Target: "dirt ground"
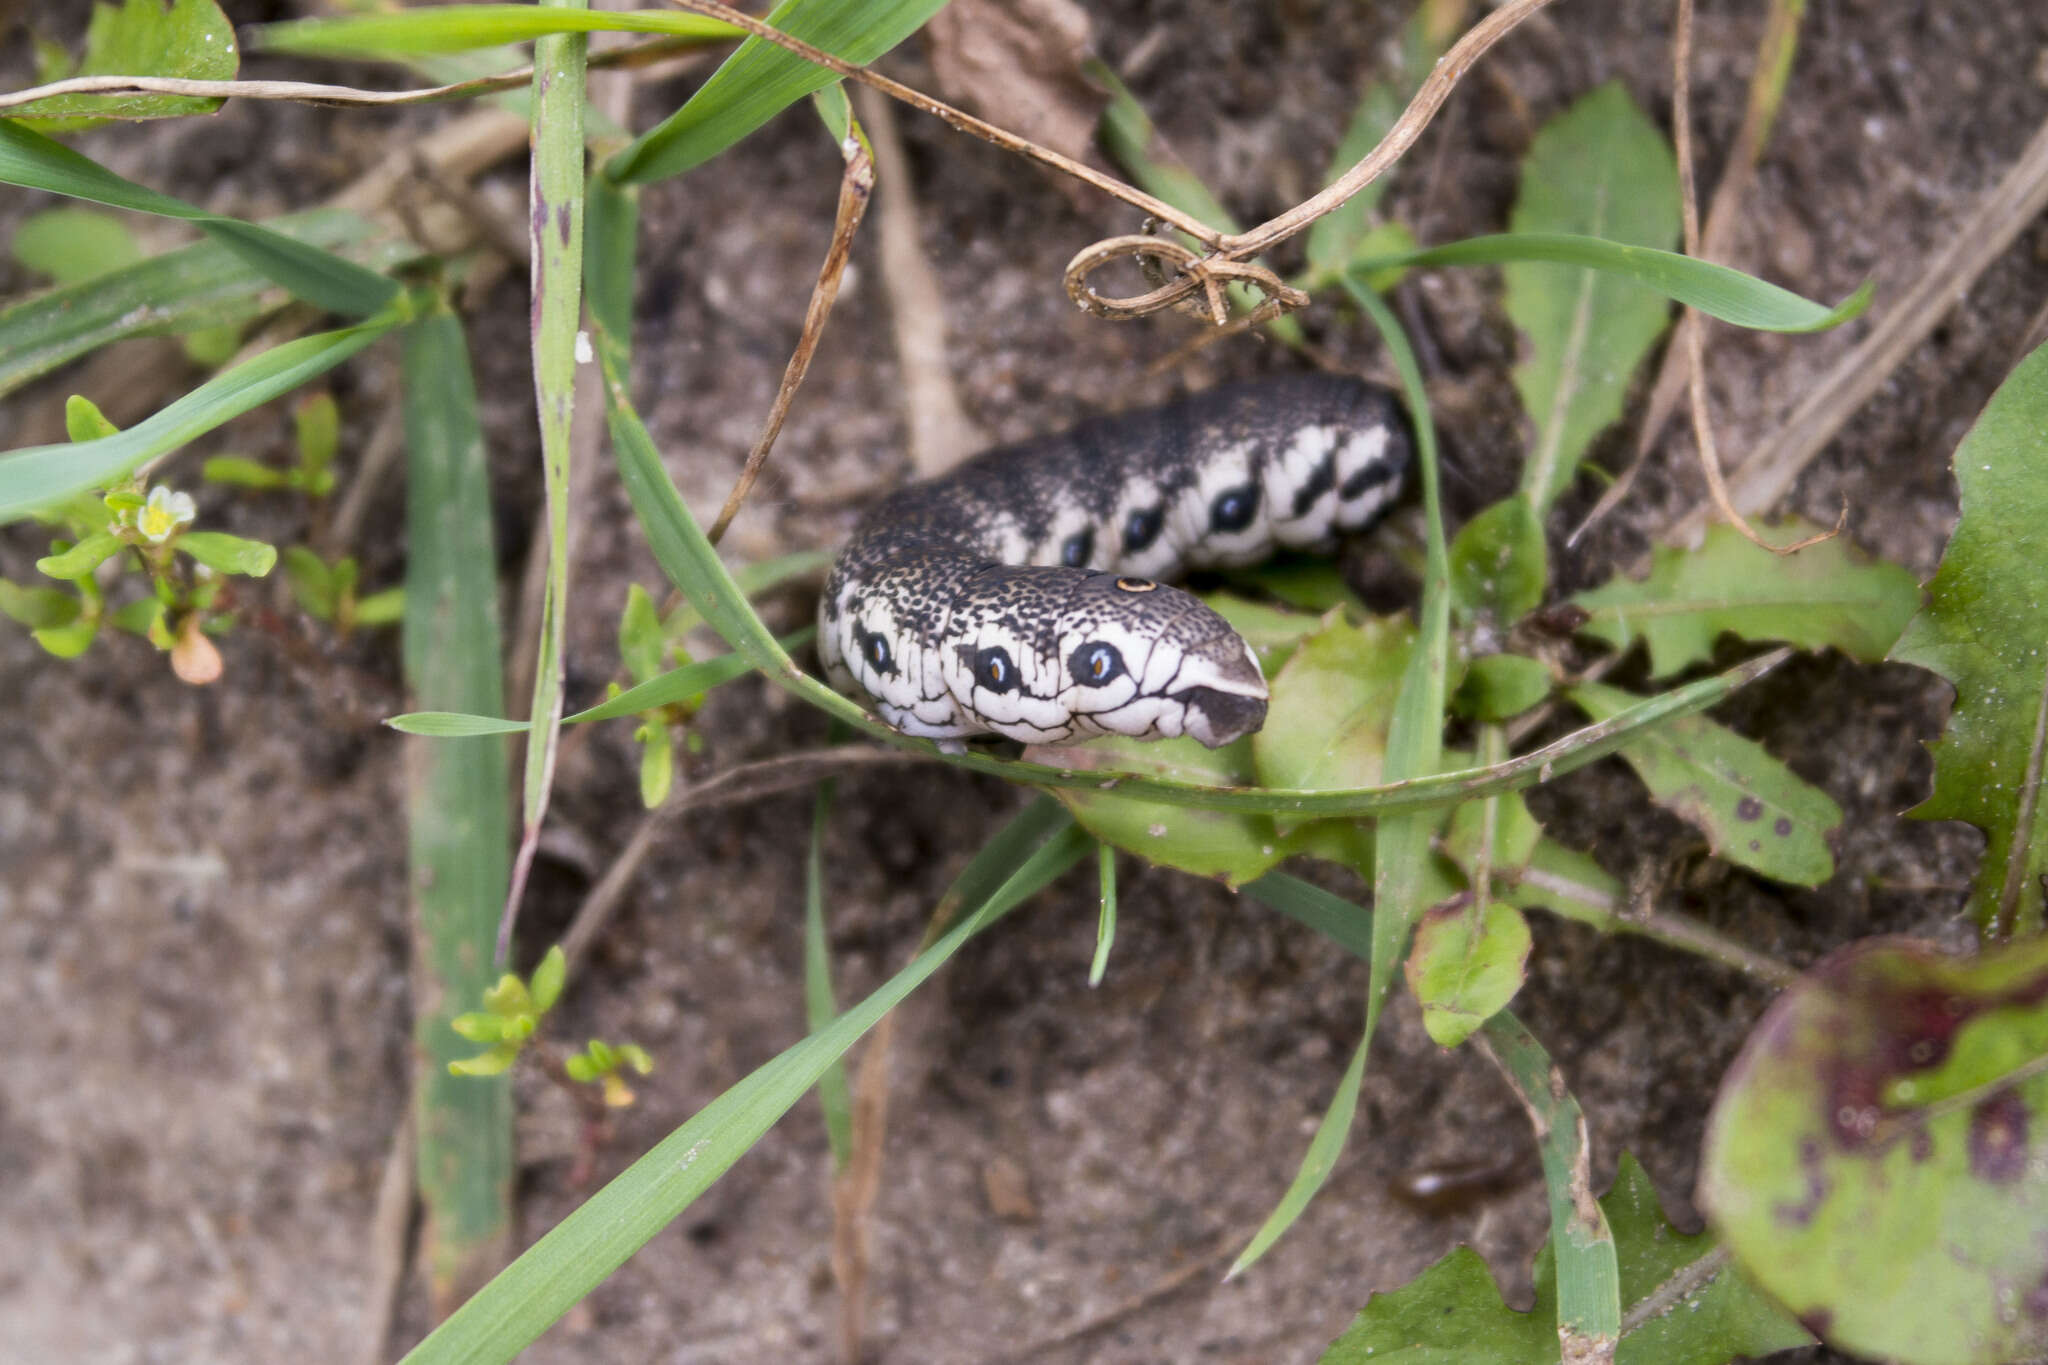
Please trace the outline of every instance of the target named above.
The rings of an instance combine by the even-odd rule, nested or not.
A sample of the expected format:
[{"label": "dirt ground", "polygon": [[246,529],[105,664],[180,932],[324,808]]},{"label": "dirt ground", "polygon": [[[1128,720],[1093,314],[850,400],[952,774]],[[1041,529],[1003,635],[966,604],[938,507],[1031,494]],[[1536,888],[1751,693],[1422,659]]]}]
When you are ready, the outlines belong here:
[{"label": "dirt ground", "polygon": [[[192,690],[133,639],[58,665],[9,623],[0,637],[0,1357],[27,1362],[354,1360],[360,1353],[372,1204],[410,1074],[401,740],[347,718],[400,709],[393,637],[306,652],[253,629],[230,637],[224,683]],[[971,946],[911,1005],[897,1040],[888,1153],[874,1227],[867,1362],[1310,1362],[1366,1299],[1469,1241],[1520,1294],[1545,1217],[1527,1127],[1500,1079],[1471,1053],[1436,1050],[1404,999],[1382,1027],[1352,1143],[1317,1203],[1255,1271],[1222,1285],[1219,1268],[1286,1187],[1357,1037],[1365,971],[1336,948],[1223,889],[1125,860],[1117,957],[1091,992],[1094,880],[1075,874]],[[1739,236],[1738,264],[1826,301],[1874,278],[1882,315],[2048,115],[2048,7],[1811,0],[1791,92]],[[564,1003],[570,1032],[639,1040],[661,1063],[598,1162],[600,1182],[804,1031],[799,938],[807,792],[675,820]],[[797,109],[728,156],[646,195],[634,380],[643,411],[700,518],[720,503],[773,395],[829,232],[839,153]],[[1082,200],[1001,152],[912,116],[902,120],[964,408],[991,438],[1015,438],[1209,382],[1300,363],[1243,337],[1162,378],[1143,371],[1193,333],[1182,318],[1119,327],[1080,315],[1057,285],[1075,249],[1138,224],[1121,205]],[[1806,893],[1691,860],[1672,903],[1793,964],[1877,931],[1964,938],[1953,917],[1978,853],[1974,831],[1900,818],[1925,793],[1945,689],[1914,669],[1802,657],[1717,712],[1827,790],[1847,811],[1835,879]],[[810,1100],[526,1355],[529,1361],[824,1362],[838,1359],[826,1139]],[[1243,220],[1261,219],[1310,192],[1404,6],[1118,0],[1093,7],[1099,53],[1125,73],[1176,149]],[[1602,1173],[1631,1150],[1682,1211],[1712,1090],[1768,993],[1710,963],[1539,917],[1530,982],[1515,1008],[1553,1051],[1587,1112]],[[1928,575],[1956,514],[1948,454],[2020,349],[2048,291],[2048,228],[2031,225],[1803,477],[1787,506],[1828,522],[1846,498],[1854,540]],[[1533,131],[1577,95],[1614,77],[1668,125],[1670,4],[1565,0],[1487,57],[1397,174],[1387,207],[1428,242],[1501,229]],[[862,500],[906,476],[899,374],[872,229],[768,476],[726,544],[734,560],[837,544]],[[842,780],[828,844],[833,945],[843,999],[866,993],[906,959],[940,890],[1027,794],[942,767],[894,768]],[[249,216],[310,204],[447,113],[351,114],[240,104],[212,119],[96,133],[83,146],[153,186]],[[1523,427],[1506,374],[1517,344],[1490,271],[1414,279],[1400,301],[1424,335],[1461,518],[1512,486]],[[529,954],[554,936],[638,822],[632,747],[615,724],[570,753],[523,929]],[[519,273],[476,301],[471,338],[486,407],[508,597],[522,570],[539,492]],[[579,518],[569,664],[572,706],[597,696],[616,663],[612,629],[628,582],[661,583],[608,468]],[[1724,449],[1737,457],[1767,434],[1869,324],[1811,338],[1712,333],[1711,388]],[[1612,759],[1544,789],[1539,815],[1618,875],[1689,856],[1686,827],[1650,809]],[[0,406],[0,443],[47,441],[66,391],[148,411],[191,382],[167,347],[142,345],[113,369],[74,371]],[[1713,183],[1740,115],[1762,3],[1704,5],[1693,77],[1703,174]],[[1621,513],[1558,564],[1568,587],[1599,580],[1700,496],[1687,441],[1672,438]],[[750,682],[714,694],[696,773],[823,743],[823,719]],[[521,1087],[520,1244],[573,1210],[574,1114],[539,1084]],[[1520,1183],[1445,1214],[1410,1209],[1393,1192],[1403,1172],[1520,1154]],[[380,348],[337,374],[348,461],[396,395],[395,348]],[[278,540],[299,532],[294,502],[203,492],[208,524]],[[401,489],[382,489],[358,549],[371,587],[399,578]],[[1340,364],[1381,363],[1357,319],[1320,307],[1304,325]],[[290,423],[274,406],[199,448],[279,452]],[[0,531],[0,575],[30,579],[39,537]],[[395,1358],[429,1323],[410,1279],[388,1353]],[[641,88],[636,127],[684,96],[691,76]],[[885,68],[928,88],[928,50],[914,39]],[[1021,1172],[1026,1202],[992,1207],[989,1181]],[[507,163],[487,188],[519,199],[525,169]],[[282,4],[227,7],[238,21],[287,16]],[[0,231],[42,201],[0,198]],[[27,70],[19,32],[4,52],[10,84]],[[245,75],[310,73],[255,61]]]}]

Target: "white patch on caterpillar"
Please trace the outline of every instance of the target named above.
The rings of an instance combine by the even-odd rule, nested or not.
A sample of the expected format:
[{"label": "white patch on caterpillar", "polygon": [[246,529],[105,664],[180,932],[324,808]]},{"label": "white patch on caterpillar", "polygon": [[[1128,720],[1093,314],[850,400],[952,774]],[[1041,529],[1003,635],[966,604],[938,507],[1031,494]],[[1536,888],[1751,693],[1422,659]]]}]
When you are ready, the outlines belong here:
[{"label": "white patch on caterpillar", "polygon": [[1341,497],[1343,487],[1360,473],[1386,462],[1392,433],[1386,425],[1376,424],[1352,435],[1339,447],[1336,458],[1336,485],[1340,498],[1335,520],[1336,527],[1343,530],[1356,530],[1370,523],[1397,494],[1400,480],[1390,472],[1388,477],[1348,499]]},{"label": "white patch on caterpillar", "polygon": [[[1096,546],[1097,556],[1107,558],[1111,567],[1124,574],[1152,578],[1176,578],[1181,562],[1181,547],[1177,541],[1172,509],[1159,487],[1149,479],[1133,477],[1125,483],[1112,514],[1105,525],[1098,529],[1098,540],[1108,542]],[[1132,513],[1157,509],[1162,523],[1155,537],[1142,548],[1133,550],[1126,542],[1126,530]]]},{"label": "white patch on caterpillar", "polygon": [[1326,461],[1332,459],[1340,438],[1340,429],[1326,425],[1303,427],[1294,432],[1288,442],[1266,465],[1263,476],[1273,541],[1281,547],[1307,549],[1327,543],[1336,502],[1336,480],[1297,515],[1294,510],[1297,495]]},{"label": "white patch on caterpillar", "polygon": [[[1199,455],[1196,482],[1177,497],[1172,513],[1181,544],[1187,547],[1185,562],[1188,567],[1224,567],[1257,562],[1271,552],[1270,500],[1261,481],[1256,481],[1252,472],[1254,447],[1242,442]],[[1232,489],[1248,489],[1256,504],[1248,522],[1239,530],[1218,529],[1213,521],[1216,499]]]}]

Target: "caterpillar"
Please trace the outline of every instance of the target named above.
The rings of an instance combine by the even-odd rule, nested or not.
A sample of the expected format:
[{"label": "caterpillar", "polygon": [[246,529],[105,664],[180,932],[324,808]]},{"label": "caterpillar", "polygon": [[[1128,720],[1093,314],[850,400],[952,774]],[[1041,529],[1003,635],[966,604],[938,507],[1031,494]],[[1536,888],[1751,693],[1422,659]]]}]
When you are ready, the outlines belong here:
[{"label": "caterpillar", "polygon": [[1189,593],[1162,583],[1189,570],[1253,564],[1280,549],[1328,550],[1339,536],[1368,530],[1393,506],[1412,458],[1412,435],[1396,397],[1382,386],[1339,374],[1300,374],[1215,388],[1162,406],[1084,421],[1066,432],[984,452],[944,475],[892,492],[865,515],[833,563],[819,607],[818,650],[830,683],[865,701],[893,728],[955,747],[968,736],[991,733],[1034,744],[1063,744],[1109,734],[1151,739],[1189,735],[1213,749],[1254,731],[1265,721],[1268,687],[1251,648],[1220,616]]}]

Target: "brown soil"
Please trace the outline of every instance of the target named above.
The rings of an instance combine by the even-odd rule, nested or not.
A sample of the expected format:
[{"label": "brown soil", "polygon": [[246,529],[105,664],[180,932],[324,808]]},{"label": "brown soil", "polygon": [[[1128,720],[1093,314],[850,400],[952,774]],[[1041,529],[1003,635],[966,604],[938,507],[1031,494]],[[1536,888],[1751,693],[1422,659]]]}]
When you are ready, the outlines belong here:
[{"label": "brown soil", "polygon": [[[0,1353],[22,1361],[353,1360],[368,1292],[367,1223],[409,1073],[401,740],[345,719],[397,709],[395,643],[387,634],[307,653],[254,629],[230,637],[222,685],[186,688],[138,641],[114,641],[67,667],[0,627],[0,1227]],[[875,1218],[867,1361],[1311,1361],[1366,1298],[1470,1241],[1516,1293],[1545,1224],[1525,1123],[1496,1074],[1468,1052],[1440,1053],[1402,1001],[1383,1026],[1353,1142],[1314,1208],[1253,1273],[1220,1285],[1215,1250],[1235,1248],[1285,1188],[1358,1033],[1365,972],[1335,947],[1216,887],[1125,861],[1118,951],[1103,989],[1085,986],[1095,916],[1093,879],[1073,876],[969,948],[911,1007],[897,1038],[889,1149]],[[1814,0],[1785,112],[1748,211],[1738,262],[1814,298],[1837,299],[1868,277],[1895,299],[2048,114],[2048,9]],[[808,793],[685,816],[650,860],[564,1006],[570,1033],[635,1038],[661,1060],[597,1165],[600,1181],[804,1031],[798,951]],[[710,166],[645,198],[636,391],[685,496],[706,517],[721,501],[773,395],[829,232],[839,155],[800,109]],[[1183,319],[1117,327],[1079,315],[1057,286],[1071,253],[1136,221],[1107,201],[1077,210],[1052,182],[1002,152],[906,117],[925,248],[940,275],[963,404],[991,437],[1011,438],[1291,360],[1251,339],[1218,346],[1169,379],[1142,372],[1192,333]],[[1800,893],[1713,865],[1684,864],[1684,908],[1794,964],[1876,931],[1961,936],[1953,915],[1977,856],[1974,832],[1900,818],[1924,793],[1945,691],[1914,669],[1797,660],[1717,714],[1768,744],[1847,811],[1834,881]],[[836,1361],[826,1138],[810,1101],[527,1354],[529,1360]],[[1263,218],[1311,190],[1392,21],[1369,6],[1118,3],[1099,7],[1098,50],[1121,65],[1177,150],[1243,219]],[[1542,919],[1521,1016],[1552,1049],[1588,1113],[1602,1172],[1626,1149],[1682,1200],[1714,1085],[1769,993],[1703,961]],[[1857,542],[1928,574],[1956,513],[1947,455],[2018,352],[2048,286],[2048,233],[2033,225],[1801,480],[1789,507],[1828,522],[1846,497]],[[1533,131],[1579,93],[1616,76],[1665,121],[1670,5],[1562,3],[1489,56],[1400,171],[1388,207],[1428,241],[1500,229]],[[886,300],[871,231],[771,471],[726,545],[734,559],[836,544],[861,500],[906,474]],[[831,925],[843,998],[867,992],[907,957],[941,888],[1026,796],[997,782],[922,766],[844,779],[830,829]],[[349,114],[241,104],[210,120],[98,132],[82,145],[150,185],[252,216],[308,203],[447,113]],[[1506,373],[1516,345],[1489,272],[1416,280],[1402,300],[1429,342],[1460,518],[1511,486],[1523,437]],[[608,726],[570,752],[524,926],[529,956],[559,930],[639,818],[627,728]],[[486,407],[508,585],[517,581],[539,493],[518,275],[476,300],[471,337]],[[572,705],[596,696],[616,664],[611,629],[628,582],[661,582],[608,468],[579,517],[569,664]],[[1713,333],[1711,385],[1725,448],[1739,454],[1770,430],[1864,326],[1813,339]],[[1611,761],[1554,784],[1538,799],[1546,823],[1620,875],[1686,855],[1688,830],[1646,806]],[[1715,176],[1740,113],[1761,5],[1706,7],[1694,72],[1703,174]],[[5,446],[50,439],[63,392],[154,406],[191,381],[166,348],[142,345],[116,369],[67,374],[0,409]],[[573,1210],[574,1114],[541,1084],[521,1087],[521,1241]],[[714,695],[699,772],[822,743],[822,719],[750,683]],[[1687,444],[1671,442],[1620,515],[1560,567],[1570,585],[1600,579],[1699,495]],[[1521,1153],[1531,1178],[1446,1215],[1409,1210],[1389,1190],[1403,1171]],[[347,451],[360,449],[396,388],[388,349],[337,375]],[[202,502],[212,525],[286,541],[301,531],[294,503],[212,492]],[[401,573],[400,490],[388,488],[358,549],[374,587]],[[1379,363],[1356,319],[1321,307],[1305,325],[1342,364]],[[201,446],[277,452],[289,419],[271,408]],[[0,532],[0,575],[27,580],[40,537]],[[428,1326],[423,1296],[408,1288],[391,1352]],[[687,92],[680,80],[641,92],[639,126]],[[926,86],[926,52],[912,41],[889,68]],[[1070,1344],[1034,1348],[1123,1304],[1131,1310]],[[516,205],[523,167],[495,177]],[[0,202],[9,224],[39,200]]]}]

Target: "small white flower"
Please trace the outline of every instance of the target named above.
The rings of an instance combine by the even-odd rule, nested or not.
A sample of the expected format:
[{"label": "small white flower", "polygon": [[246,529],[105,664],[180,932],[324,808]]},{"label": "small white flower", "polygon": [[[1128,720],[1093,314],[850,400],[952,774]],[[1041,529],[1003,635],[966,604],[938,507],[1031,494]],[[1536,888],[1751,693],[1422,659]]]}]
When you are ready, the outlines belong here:
[{"label": "small white flower", "polygon": [[196,517],[196,504],[189,494],[173,491],[168,486],[158,485],[152,489],[145,504],[136,514],[136,526],[143,536],[153,543],[161,543],[181,527],[190,524]]}]

